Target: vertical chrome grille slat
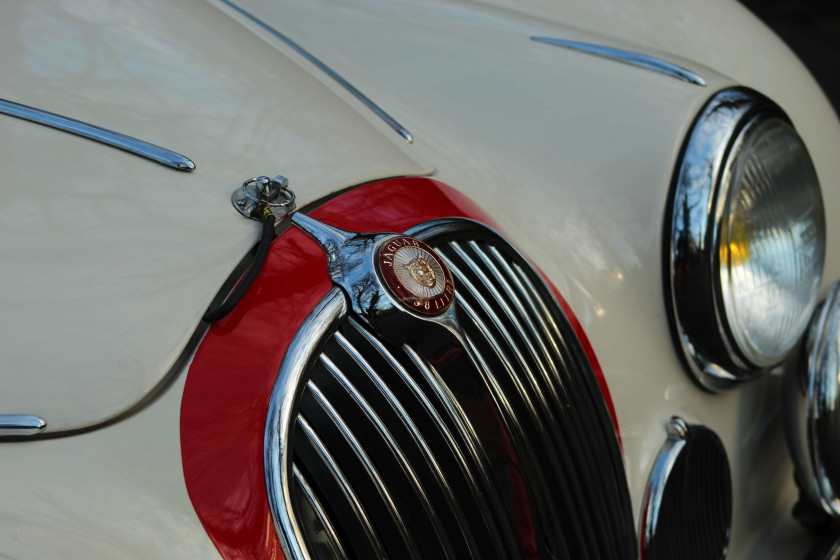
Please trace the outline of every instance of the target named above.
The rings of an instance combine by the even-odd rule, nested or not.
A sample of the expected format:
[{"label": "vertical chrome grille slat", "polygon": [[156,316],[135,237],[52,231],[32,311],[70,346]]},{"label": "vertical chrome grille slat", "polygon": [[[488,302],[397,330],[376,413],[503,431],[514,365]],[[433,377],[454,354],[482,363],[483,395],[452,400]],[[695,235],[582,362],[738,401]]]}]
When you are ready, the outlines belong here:
[{"label": "vertical chrome grille slat", "polygon": [[355,513],[357,519],[365,533],[367,539],[376,554],[377,558],[385,558],[386,554],[383,546],[373,527],[361,502],[337,463],[313,429],[303,417],[298,416],[297,426],[305,436],[330,472],[348,502]]},{"label": "vertical chrome grille slat", "polygon": [[[467,481],[472,495],[482,514],[489,537],[494,541],[496,550],[505,549],[497,532],[493,515],[483,493],[491,494],[491,502],[495,493],[488,477],[484,482],[483,489],[475,478],[469,463],[461,448],[461,445],[472,451],[470,444],[462,438],[462,445],[458,444],[455,435],[450,431],[445,422],[427,396],[414,379],[392,353],[375,337],[353,319],[348,319],[349,323],[393,368],[432,421],[431,425],[439,432],[459,466],[464,477]],[[480,458],[472,453],[472,462],[485,474]],[[409,348],[410,356],[418,368],[425,367],[416,361],[419,357]],[[453,509],[460,509],[452,496],[452,492],[447,492],[447,497],[451,500],[450,505]],[[513,555],[518,548],[508,542],[509,555]],[[446,408],[447,398],[438,396],[438,402]],[[500,502],[496,496],[497,515],[503,513],[499,511]],[[467,524],[462,520],[463,530],[469,532]],[[475,541],[473,535],[464,535],[471,542]],[[460,421],[451,414],[450,421],[457,422]]]},{"label": "vertical chrome grille slat", "polygon": [[[432,511],[428,495],[416,473],[399,445],[385,425],[359,391],[328,357],[322,354],[321,359],[330,371],[350,394],[360,408],[374,425],[391,450],[397,458],[407,478],[410,482],[434,528],[441,545],[450,559],[455,557],[452,547],[434,511]],[[340,333],[336,331],[335,337],[346,350],[349,344]],[[404,410],[400,415],[401,406],[393,399],[388,403],[397,409],[397,414],[405,418]],[[368,366],[366,371],[378,380],[378,376]],[[383,396],[387,399],[393,396],[388,389]],[[365,365],[359,364],[363,369]]]},{"label": "vertical chrome grille slat", "polygon": [[[449,244],[475,274],[488,291],[494,296],[496,302],[501,305],[505,314],[514,325],[517,332],[523,341],[533,342],[521,322],[508,304],[504,295],[487,275],[483,272],[479,266],[458,243],[454,242]],[[535,347],[531,344],[517,345],[510,339],[518,351],[519,356],[523,354],[521,347],[524,346],[526,351],[537,366],[544,378],[548,378],[548,369],[544,361],[539,357]],[[483,257],[480,250],[474,242],[469,242],[469,246],[478,254],[479,258]],[[501,330],[505,330],[498,321],[494,322]],[[544,396],[540,395],[545,402]]]},{"label": "vertical chrome grille slat", "polygon": [[[590,398],[581,399],[582,407],[589,413],[590,428],[598,430],[600,437],[592,439],[599,445],[602,452],[615,464],[622,464],[623,460],[621,456],[616,433],[599,388],[594,378],[579,381],[574,377],[570,378],[572,387],[578,392]],[[585,357],[577,357],[570,347],[566,344],[565,339],[572,335],[564,335],[534,284],[522,268],[514,262],[513,267],[516,273],[531,294],[533,299],[540,308],[547,324],[550,328],[550,338],[558,349],[558,353],[569,357],[564,371],[581,370],[583,364],[572,365],[576,360],[585,361]],[[620,488],[627,485],[623,479],[617,475],[613,477],[613,485],[619,495],[624,495]],[[571,331],[570,324],[567,329]]]},{"label": "vertical chrome grille slat", "polygon": [[[570,360],[574,358],[571,351],[564,341],[565,337],[554,319],[545,302],[540,296],[534,283],[530,280],[525,272],[518,265],[514,264],[513,268],[516,274],[525,287],[530,295],[530,301],[534,302],[540,309],[539,315],[544,319],[540,322],[545,324],[546,334],[554,347],[555,351],[558,356],[569,356]],[[593,389],[597,391],[597,387],[590,383],[588,387],[584,387],[585,383],[576,383],[574,377],[570,380],[581,389],[588,391],[593,396]],[[568,362],[563,370],[570,371],[573,366]],[[614,432],[610,429],[610,433],[614,438]]]},{"label": "vertical chrome grille slat", "polygon": [[443,320],[395,315],[359,316],[348,292],[330,292],[344,302],[343,313],[330,313],[324,322],[310,315],[284,364],[272,400],[266,438],[269,502],[289,560],[373,558],[511,560],[636,560],[637,547],[631,506],[617,434],[588,354],[552,292],[523,256],[495,232],[475,222],[451,218],[420,225],[408,232],[433,247],[448,265],[455,283],[455,302]]},{"label": "vertical chrome grille slat", "polygon": [[[604,474],[611,484],[611,495],[621,500],[620,508],[629,510],[630,506],[623,469],[618,468],[623,462],[616,432],[602,395],[595,379],[590,375],[588,379],[579,380],[567,374],[572,371],[589,371],[590,367],[586,358],[580,355],[582,350],[575,351],[565,342],[575,340],[572,325],[566,324],[567,334],[563,333],[548,305],[527,273],[518,263],[512,262],[511,266],[520,280],[527,289],[531,299],[538,307],[549,332],[548,336],[558,355],[567,357],[561,359],[573,390],[582,397],[578,399],[588,416],[586,420],[591,435],[594,430],[598,436],[589,438],[598,449],[598,454],[617,467]],[[614,533],[618,550],[622,542],[629,539],[619,525],[621,521],[618,516],[610,516],[618,528]],[[636,539],[633,534],[629,538]]]},{"label": "vertical chrome grille slat", "polygon": [[520,546],[510,545],[515,529],[511,527],[509,516],[502,511],[501,500],[496,490],[489,471],[490,459],[467,415],[444,381],[431,365],[417,354],[411,347],[406,344],[403,349],[423,376],[426,381],[436,394],[438,400],[443,404],[449,418],[456,427],[460,439],[467,447],[482,480],[484,488],[498,515],[504,521],[500,521],[506,536],[510,557],[521,557],[523,552]]},{"label": "vertical chrome grille slat", "polygon": [[548,324],[547,320],[554,323],[543,301],[534,290],[530,290],[526,288],[523,282],[529,280],[526,278],[520,278],[519,273],[514,271],[514,267],[519,268],[517,265],[508,263],[495,247],[489,245],[488,250],[497,264],[505,271],[509,279],[514,282],[518,291],[530,309],[533,316],[538,323],[543,334],[541,338],[547,340],[553,350],[554,360],[558,361],[562,368],[565,364],[565,360]]},{"label": "vertical chrome grille slat", "polygon": [[[494,292],[501,298],[506,293],[516,310],[519,318],[528,330],[525,337],[530,344],[532,348],[539,349],[541,356],[537,357],[536,350],[533,355],[540,365],[540,369],[546,382],[546,387],[555,401],[560,402],[556,384],[552,383],[550,371],[556,370],[556,365],[543,339],[539,334],[531,316],[526,311],[521,300],[517,296],[517,292],[507,281],[505,276],[491,260],[483,248],[471,240],[468,245],[473,251],[490,270],[501,285],[501,290],[493,286]],[[524,333],[526,329],[519,329]]]},{"label": "vertical chrome grille slat", "polygon": [[[421,432],[389,386],[358,350],[338,331],[335,336],[340,345],[348,352],[376,385],[380,392],[392,409],[396,413],[410,433],[414,442],[421,452],[427,467],[442,490],[445,499],[453,515],[458,519],[459,530],[464,538],[473,548],[474,542],[469,532],[460,507],[455,499],[449,483],[443,471]],[[445,530],[438,521],[438,515],[431,507],[428,497],[425,493],[424,505],[430,505],[426,512],[435,525],[439,535],[445,544],[449,542]],[[453,549],[452,554],[456,556]]]},{"label": "vertical chrome grille slat", "polygon": [[[547,489],[548,485],[541,462],[537,460],[538,456],[518,419],[518,415],[497,378],[469,336],[464,333],[464,342],[493,396],[516,441],[530,459],[528,463],[532,466],[538,488]],[[529,391],[525,387],[509,357],[503,350],[504,345],[498,341],[476,311],[461,296],[458,303],[486,341],[502,366],[528,411],[527,417],[537,423],[537,430],[542,433],[547,429],[543,422]],[[460,286],[476,299],[479,306],[489,308],[488,304],[467,277],[446,254],[441,254]],[[558,534],[560,528],[556,526],[560,518],[553,510],[553,503],[537,499],[535,506],[542,510],[540,517],[547,523],[555,523],[555,530],[547,531],[549,539],[553,540],[555,548],[565,549],[565,543],[553,539],[551,535]],[[527,378],[531,376],[518,349],[504,328],[494,316],[491,320],[508,347],[514,354],[520,366],[527,373],[521,377]]]},{"label": "vertical chrome grille slat", "polygon": [[[579,500],[589,499],[594,502],[594,512],[600,518],[609,519],[602,497],[602,488],[598,487],[592,489],[592,495],[582,495],[580,482],[583,475],[598,468],[592,459],[593,454],[585,437],[585,433],[581,428],[578,414],[567,413],[567,407],[562,405],[575,406],[568,397],[565,390],[566,383],[559,374],[559,369],[539,334],[533,319],[528,313],[518,295],[518,291],[508,283],[506,276],[495,264],[481,246],[474,241],[469,241],[468,246],[489,271],[490,275],[481,273],[481,278],[487,288],[494,292],[498,300],[503,301],[507,299],[513,306],[513,310],[505,304],[505,310],[523,334],[523,342],[534,351],[532,355],[538,363],[542,378],[542,382],[537,390],[541,394],[546,393],[554,398],[539,400],[545,408],[549,424],[555,428],[551,432],[555,437],[555,449],[564,465],[564,469],[572,474],[573,479],[571,483],[572,490]],[[603,557],[601,539],[591,530],[587,530],[589,546],[596,553],[595,557]],[[579,456],[579,469],[568,456],[570,451]],[[562,397],[558,394],[558,389],[564,393]],[[583,524],[584,528],[589,528],[591,524]],[[463,250],[459,253],[466,256],[466,252]],[[513,317],[514,309],[518,318]],[[478,271],[478,266],[474,264],[474,268]]]},{"label": "vertical chrome grille slat", "polygon": [[390,492],[375,466],[361,444],[340,415],[314,382],[310,380],[307,385],[307,389],[314,397],[331,421],[339,430],[363,466],[368,476],[374,484],[381,499],[385,503],[392,520],[397,528],[411,558],[419,558],[420,554],[415,542],[395,504]]},{"label": "vertical chrome grille slat", "polygon": [[[536,424],[536,434],[547,434],[552,430],[543,419],[545,406],[540,407],[542,411],[538,410],[531,394],[533,393],[540,397],[538,387],[523,357],[518,352],[518,347],[497,317],[490,316],[492,323],[504,342],[498,341],[490,329],[480,317],[479,313],[468,304],[465,298],[461,296],[459,304],[498,357],[526,407],[531,420]],[[537,469],[535,473],[540,491],[549,492],[554,491],[544,471],[561,472],[555,450],[549,456],[552,465],[543,469],[542,462],[537,460],[538,455],[533,449],[531,440],[516,419],[518,415],[505,396],[505,391],[499,386],[492,373],[492,369],[486,363],[472,341],[465,335],[468,347],[472,348],[479,370],[488,377],[489,384],[495,387],[505,405],[506,413],[519,433],[517,438],[527,454],[534,457],[533,462]],[[487,309],[489,304],[464,273],[444,252],[443,256],[455,278],[477,302],[479,307]],[[569,500],[575,489],[562,477],[553,477],[562,494]],[[516,370],[503,351],[505,345],[519,357],[520,370]],[[574,517],[567,520],[580,539],[584,539],[584,530]],[[547,512],[542,514],[548,519],[544,522],[558,524],[561,518],[557,513]],[[525,387],[516,371],[523,372],[521,376],[529,382],[530,388]],[[566,543],[555,540],[555,546],[566,547]],[[552,501],[548,500],[548,508],[553,509]],[[546,442],[544,446],[554,448],[553,444]],[[557,526],[552,533],[559,534],[560,530]],[[579,552],[586,558],[586,552]]]},{"label": "vertical chrome grille slat", "polygon": [[[471,241],[471,246],[485,255],[489,254],[487,265],[493,267],[508,292],[515,301],[520,313],[527,316],[533,336],[538,339],[551,367],[552,381],[548,382],[556,405],[566,402],[571,402],[567,388],[567,384],[574,390],[582,390],[580,381],[569,375],[570,370],[558,346],[538,308],[538,304],[513,269],[494,246],[487,246],[486,251]],[[586,438],[586,427],[597,422],[597,415],[592,412],[590,403],[582,402],[579,407],[581,415],[563,415],[564,407],[558,406],[561,415],[570,423],[577,436],[570,441],[579,442],[584,455],[583,468],[590,472],[600,472],[595,458],[599,453],[599,438]],[[604,496],[609,494],[605,485],[615,485],[617,482],[610,472],[601,470],[604,485],[598,485],[592,490],[598,495],[593,500],[600,513],[599,517],[615,524],[615,519],[608,515]],[[545,346],[543,339],[548,339],[551,349]],[[534,322],[539,323],[540,333]],[[566,423],[560,422],[561,427]],[[536,298],[541,302],[543,298]]]},{"label": "vertical chrome grille slat", "polygon": [[295,480],[301,489],[305,498],[313,509],[325,530],[330,544],[331,551],[337,560],[347,560],[348,558],[345,548],[341,542],[330,519],[310,485],[304,476],[297,467],[293,465],[293,475]]}]

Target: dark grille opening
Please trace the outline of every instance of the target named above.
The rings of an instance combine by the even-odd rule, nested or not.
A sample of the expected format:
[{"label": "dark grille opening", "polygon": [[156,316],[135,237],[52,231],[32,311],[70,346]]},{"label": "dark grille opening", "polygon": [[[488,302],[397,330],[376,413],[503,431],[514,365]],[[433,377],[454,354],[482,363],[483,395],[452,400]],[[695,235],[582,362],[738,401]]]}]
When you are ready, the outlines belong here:
[{"label": "dark grille opening", "polygon": [[658,509],[654,526],[646,528],[645,549],[645,560],[669,560],[673,558],[684,558],[688,560],[719,560],[725,558],[730,535],[732,498],[730,469],[724,447],[716,434],[704,426],[692,425],[685,430],[684,443],[678,450],[669,471],[665,473],[664,488],[658,503],[649,505]]},{"label": "dark grille opening", "polygon": [[359,317],[345,316],[326,339],[303,378],[298,414],[289,438],[295,482],[290,496],[309,553],[318,558],[632,559],[636,556],[635,534],[621,455],[611,420],[590,365],[572,329],[534,270],[512,249],[488,231],[425,238],[447,261],[455,279],[461,336],[442,331],[432,344],[407,339],[400,347],[380,340]]}]

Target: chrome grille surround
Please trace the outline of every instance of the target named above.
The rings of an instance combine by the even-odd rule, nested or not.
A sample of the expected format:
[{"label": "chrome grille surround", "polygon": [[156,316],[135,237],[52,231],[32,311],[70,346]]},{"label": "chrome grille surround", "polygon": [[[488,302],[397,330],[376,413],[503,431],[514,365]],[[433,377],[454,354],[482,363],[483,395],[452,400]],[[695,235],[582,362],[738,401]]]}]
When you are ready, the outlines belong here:
[{"label": "chrome grille surround", "polygon": [[635,558],[635,534],[620,449],[612,423],[588,360],[571,328],[541,278],[512,246],[490,229],[471,220],[449,219],[427,223],[405,233],[431,244],[446,261],[455,278],[457,329],[427,323],[413,335],[396,342],[352,310],[341,288],[335,287],[310,317],[290,348],[274,389],[266,429],[265,460],[268,492],[277,531],[289,558],[405,557],[410,558]]}]

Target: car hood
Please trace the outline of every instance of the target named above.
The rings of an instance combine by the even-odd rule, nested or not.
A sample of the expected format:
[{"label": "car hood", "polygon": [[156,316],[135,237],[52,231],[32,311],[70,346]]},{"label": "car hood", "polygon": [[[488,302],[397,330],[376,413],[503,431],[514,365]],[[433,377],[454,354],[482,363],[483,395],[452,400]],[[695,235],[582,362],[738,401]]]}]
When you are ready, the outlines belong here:
[{"label": "car hood", "polygon": [[116,149],[40,125],[0,114],[0,173],[3,195],[0,204],[0,339],[0,414],[34,414],[46,419],[50,431],[80,428],[107,420],[143,401],[176,365],[209,302],[258,237],[258,224],[242,218],[229,203],[232,191],[253,175],[287,173],[303,201],[358,183],[384,177],[425,174],[432,170],[414,162],[398,143],[406,143],[345,92],[311,73],[312,67],[207,2],[43,2],[7,4],[0,22],[0,97],[111,129],[183,153],[197,164],[194,173],[179,172]]},{"label": "car hood", "polygon": [[[814,157],[828,206],[838,203],[840,164],[832,148],[840,143],[836,118],[804,69],[777,39],[753,28],[759,24],[730,2],[697,0],[666,10],[658,0],[592,2],[412,0],[237,2],[253,19],[223,0],[136,0],[67,2],[55,1],[8,5],[1,23],[0,97],[90,122],[184,153],[198,165],[193,173],[177,172],[126,153],[41,126],[0,115],[3,190],[0,283],[3,369],[0,414],[41,414],[51,430],[82,428],[112,418],[144,401],[189,352],[189,342],[208,303],[257,239],[257,225],[235,213],[228,200],[233,189],[253,175],[286,174],[303,204],[370,179],[431,173],[475,200],[559,287],[589,334],[610,381],[620,392],[637,384],[637,372],[676,370],[661,294],[662,213],[683,138],[703,104],[717,90],[737,83],[753,87],[777,101],[789,114]],[[619,47],[664,59],[702,75],[705,88],[655,72],[529,40],[536,35]],[[286,34],[366,94],[414,134],[411,145],[336,82],[255,20]],[[618,419],[630,426],[658,426],[629,403],[618,405]],[[649,381],[666,394],[686,390],[687,378],[665,374]],[[835,278],[840,266],[831,256],[825,277]],[[630,465],[640,481],[647,464]],[[738,26],[752,27],[747,46]],[[690,30],[692,17],[706,23]],[[629,346],[650,350],[627,353]]]}]

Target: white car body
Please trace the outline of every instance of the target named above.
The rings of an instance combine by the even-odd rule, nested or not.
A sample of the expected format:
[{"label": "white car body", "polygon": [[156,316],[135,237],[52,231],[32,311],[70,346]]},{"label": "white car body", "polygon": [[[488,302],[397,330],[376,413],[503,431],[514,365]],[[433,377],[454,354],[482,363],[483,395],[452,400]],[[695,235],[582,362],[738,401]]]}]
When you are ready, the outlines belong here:
[{"label": "white car body", "polygon": [[[840,128],[835,114],[809,73],[785,46],[739,4],[727,1],[513,1],[306,0],[271,3],[243,0],[238,5],[298,43],[398,120],[414,137],[409,144],[348,91],[278,38],[222,1],[84,0],[6,3],[0,23],[0,97],[88,122],[176,150],[197,163],[194,173],[180,173],[110,147],[0,114],[0,310],[0,414],[34,414],[48,423],[43,436],[0,441],[0,558],[219,558],[189,500],[182,470],[179,425],[181,395],[192,354],[204,331],[200,316],[255,241],[258,229],[231,208],[230,193],[250,176],[287,175],[301,205],[363,182],[395,176],[432,176],[474,199],[558,287],[585,329],[606,377],[615,404],[637,525],[646,483],[665,436],[664,425],[675,414],[713,429],[725,444],[733,476],[733,522],[729,558],[787,558],[804,556],[812,539],[789,515],[797,494],[780,421],[780,377],[773,374],[723,394],[706,393],[693,383],[672,341],[662,289],[663,215],[680,149],[701,106],[718,90],[742,84],[766,95],[787,112],[813,158],[825,201],[828,242],[822,292],[840,277]],[[673,62],[703,77],[703,87],[633,66],[532,41],[531,36],[557,37],[634,51]]]}]

